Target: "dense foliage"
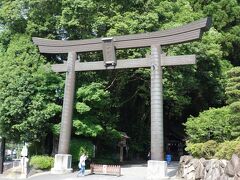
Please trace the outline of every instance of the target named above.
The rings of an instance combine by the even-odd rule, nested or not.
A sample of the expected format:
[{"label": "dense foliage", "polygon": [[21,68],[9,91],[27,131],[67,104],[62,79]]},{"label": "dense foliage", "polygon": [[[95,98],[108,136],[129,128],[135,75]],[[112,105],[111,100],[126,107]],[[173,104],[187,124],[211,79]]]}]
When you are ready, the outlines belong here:
[{"label": "dense foliage", "polygon": [[83,135],[89,137],[95,137],[102,134],[107,131],[108,133],[114,132],[113,129],[115,125],[114,123],[116,119],[114,116],[114,112],[112,112],[111,103],[110,92],[106,90],[105,91],[105,87],[103,83],[90,83],[79,88],[76,94],[77,94],[77,100],[79,100],[76,104],[76,110],[77,112],[76,119],[73,120],[73,127],[75,127],[75,134],[78,135]]},{"label": "dense foliage", "polygon": [[[165,67],[163,72],[164,102],[164,116],[165,136],[167,140],[174,134],[174,140],[184,138],[182,123],[190,116],[186,131],[191,143],[203,143],[210,139],[219,142],[233,138],[238,137],[238,111],[238,104],[227,105],[238,99],[238,90],[231,90],[238,86],[238,79],[226,78],[225,72],[233,66],[239,65],[240,29],[240,3],[236,0],[215,0],[211,1],[189,0],[140,0],[134,1],[120,0],[50,0],[46,1],[38,0],[1,0],[0,6],[0,133],[11,141],[39,141],[44,145],[46,140],[51,143],[52,134],[57,135],[59,130],[63,92],[63,84],[64,76],[52,73],[45,62],[58,62],[55,55],[40,55],[36,48],[29,39],[34,36],[55,39],[60,39],[60,30],[67,30],[68,39],[82,39],[149,32],[176,27],[210,15],[213,19],[213,26],[208,33],[204,34],[202,40],[196,42],[164,47],[163,51],[168,55],[197,54],[197,64],[181,67]],[[150,140],[150,69],[129,69],[116,71],[81,73],[77,74],[76,92],[76,100],[74,112],[73,133],[74,138],[88,138],[101,149],[110,151],[117,146],[120,131],[126,132],[131,138],[129,151],[134,157],[148,153]],[[117,50],[117,58],[132,58],[145,57],[149,52],[148,48],[137,49]],[[97,52],[79,54],[81,61],[95,61],[102,60],[102,54]],[[232,129],[231,123],[234,123],[233,133],[229,134]],[[238,72],[233,69],[232,75]],[[201,112],[199,117],[193,118]],[[236,114],[230,118],[229,114]],[[193,125],[199,124],[199,128]]]},{"label": "dense foliage", "polygon": [[199,113],[201,114],[197,117],[191,117],[187,119],[189,120],[185,123],[186,127],[186,132],[188,136],[189,141],[193,143],[201,143],[205,142],[209,140],[214,140],[218,142],[222,142],[225,140],[230,140],[231,138],[232,126],[230,122],[230,111],[229,107],[223,107],[221,108],[212,108],[206,111]]},{"label": "dense foliage", "polygon": [[55,90],[58,89],[58,84],[62,81],[58,77],[51,72],[49,67],[45,65],[45,60],[39,54],[35,46],[31,42],[29,36],[19,35],[15,35],[11,40],[6,51],[0,53],[0,102],[0,129],[1,135],[15,141],[25,141],[29,142],[34,141],[39,141],[49,133],[52,121],[51,120],[55,115],[61,111],[61,107],[56,102],[57,95]]}]

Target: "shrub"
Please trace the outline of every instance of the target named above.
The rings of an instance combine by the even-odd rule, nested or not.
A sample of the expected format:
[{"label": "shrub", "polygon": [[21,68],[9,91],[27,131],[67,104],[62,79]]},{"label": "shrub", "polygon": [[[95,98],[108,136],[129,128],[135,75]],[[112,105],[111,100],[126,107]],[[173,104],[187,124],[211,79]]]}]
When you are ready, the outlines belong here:
[{"label": "shrub", "polygon": [[46,170],[51,168],[52,166],[53,168],[54,159],[53,157],[36,155],[37,156],[32,156],[30,160],[30,166],[31,166],[36,169]]},{"label": "shrub", "polygon": [[216,141],[210,140],[206,142],[205,142],[201,148],[201,152],[202,152],[204,158],[209,159],[214,158],[214,156],[218,148],[218,143]]},{"label": "shrub", "polygon": [[87,140],[81,139],[73,139],[72,141],[71,139],[70,148],[70,152],[72,155],[72,161],[75,162],[79,161],[80,155],[84,153],[87,155],[88,155],[89,158],[93,157],[94,150],[92,142]]},{"label": "shrub", "polygon": [[220,159],[226,159],[230,160],[233,154],[235,153],[239,155],[240,145],[240,141],[236,140],[232,141],[226,141],[222,143],[220,143],[217,149],[217,151],[215,155],[215,157],[219,158]]},{"label": "shrub", "polygon": [[188,151],[193,156],[198,158],[203,157],[207,159],[213,158],[216,152],[218,145],[218,143],[216,141],[210,140],[204,143],[192,143],[188,142],[187,144],[186,151]]},{"label": "shrub", "polygon": [[185,150],[191,154],[193,156],[199,158],[203,156],[203,153],[201,151],[203,144],[204,143],[193,143],[187,142]]},{"label": "shrub", "polygon": [[230,122],[230,110],[228,106],[224,107],[218,108],[211,108],[208,110],[201,112],[198,117],[192,117],[188,118],[186,123],[183,125],[187,126],[185,130],[188,137],[189,142],[194,143],[203,143],[211,139],[218,142],[222,142],[226,140],[230,140],[231,138],[232,126]]},{"label": "shrub", "polygon": [[230,141],[225,141],[221,143],[217,143],[216,141],[211,140],[204,143],[195,143],[187,142],[185,150],[191,154],[193,156],[198,158],[203,157],[207,159],[213,158],[224,159],[230,160],[233,154],[238,154],[236,155],[240,156],[240,138],[237,138],[237,139]]},{"label": "shrub", "polygon": [[234,153],[238,155],[239,158],[240,156],[240,142],[238,143],[237,144],[234,150]]}]

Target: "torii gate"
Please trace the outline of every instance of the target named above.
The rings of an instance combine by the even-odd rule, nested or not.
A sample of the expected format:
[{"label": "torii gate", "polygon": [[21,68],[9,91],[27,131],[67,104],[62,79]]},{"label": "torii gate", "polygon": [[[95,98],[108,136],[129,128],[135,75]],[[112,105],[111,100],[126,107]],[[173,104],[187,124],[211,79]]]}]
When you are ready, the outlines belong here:
[{"label": "torii gate", "polygon": [[[164,56],[161,52],[161,46],[174,44],[192,41],[201,38],[202,34],[210,28],[211,24],[211,18],[205,18],[174,29],[133,35],[118,36],[107,38],[102,38],[82,40],[73,40],[67,41],[43,39],[34,37],[33,42],[38,46],[41,53],[51,53],[55,54],[60,53],[68,53],[68,59],[66,64],[55,64],[51,66],[54,72],[66,72],[66,76],[63,107],[61,125],[58,153],[55,157],[54,167],[51,172],[60,173],[71,172],[71,155],[69,155],[69,145],[71,133],[74,90],[75,82],[75,71],[83,71],[104,70],[113,69],[136,68],[151,67],[151,159],[148,163],[149,168],[154,177],[162,177],[165,172],[159,172],[159,167],[166,167],[164,160],[163,112],[162,83],[162,67],[165,66],[195,64],[196,60],[195,55],[173,56]],[[145,58],[121,60],[116,60],[115,49],[138,48],[142,47],[151,47],[151,56]],[[77,52],[90,52],[92,51],[103,51],[104,61],[90,62],[81,62],[77,61]]]}]

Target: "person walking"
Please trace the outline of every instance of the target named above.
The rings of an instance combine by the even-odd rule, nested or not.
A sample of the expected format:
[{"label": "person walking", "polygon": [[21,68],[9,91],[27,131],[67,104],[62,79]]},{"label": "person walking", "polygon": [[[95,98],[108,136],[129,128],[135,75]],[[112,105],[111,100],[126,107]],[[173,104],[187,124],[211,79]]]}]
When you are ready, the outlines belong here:
[{"label": "person walking", "polygon": [[78,165],[80,170],[79,171],[77,175],[78,177],[79,175],[84,176],[85,174],[85,162],[87,158],[87,154],[86,156],[85,153],[83,153],[80,158],[79,160],[79,164]]}]

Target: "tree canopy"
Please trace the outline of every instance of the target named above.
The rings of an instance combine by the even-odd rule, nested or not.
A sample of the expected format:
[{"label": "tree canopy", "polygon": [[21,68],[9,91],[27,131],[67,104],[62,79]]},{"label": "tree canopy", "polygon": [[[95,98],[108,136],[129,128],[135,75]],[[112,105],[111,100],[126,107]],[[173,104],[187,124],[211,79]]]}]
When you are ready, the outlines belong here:
[{"label": "tree canopy", "polygon": [[6,51],[1,53],[0,58],[1,65],[0,70],[0,115],[1,113],[0,122],[0,128],[1,136],[17,141],[18,140],[27,141],[38,141],[48,133],[52,122],[49,120],[61,111],[61,107],[54,101],[58,98],[56,92],[61,79],[52,73],[49,66],[45,65],[46,61],[39,54],[36,47],[31,42],[29,37],[24,35],[16,35],[11,40]]}]

